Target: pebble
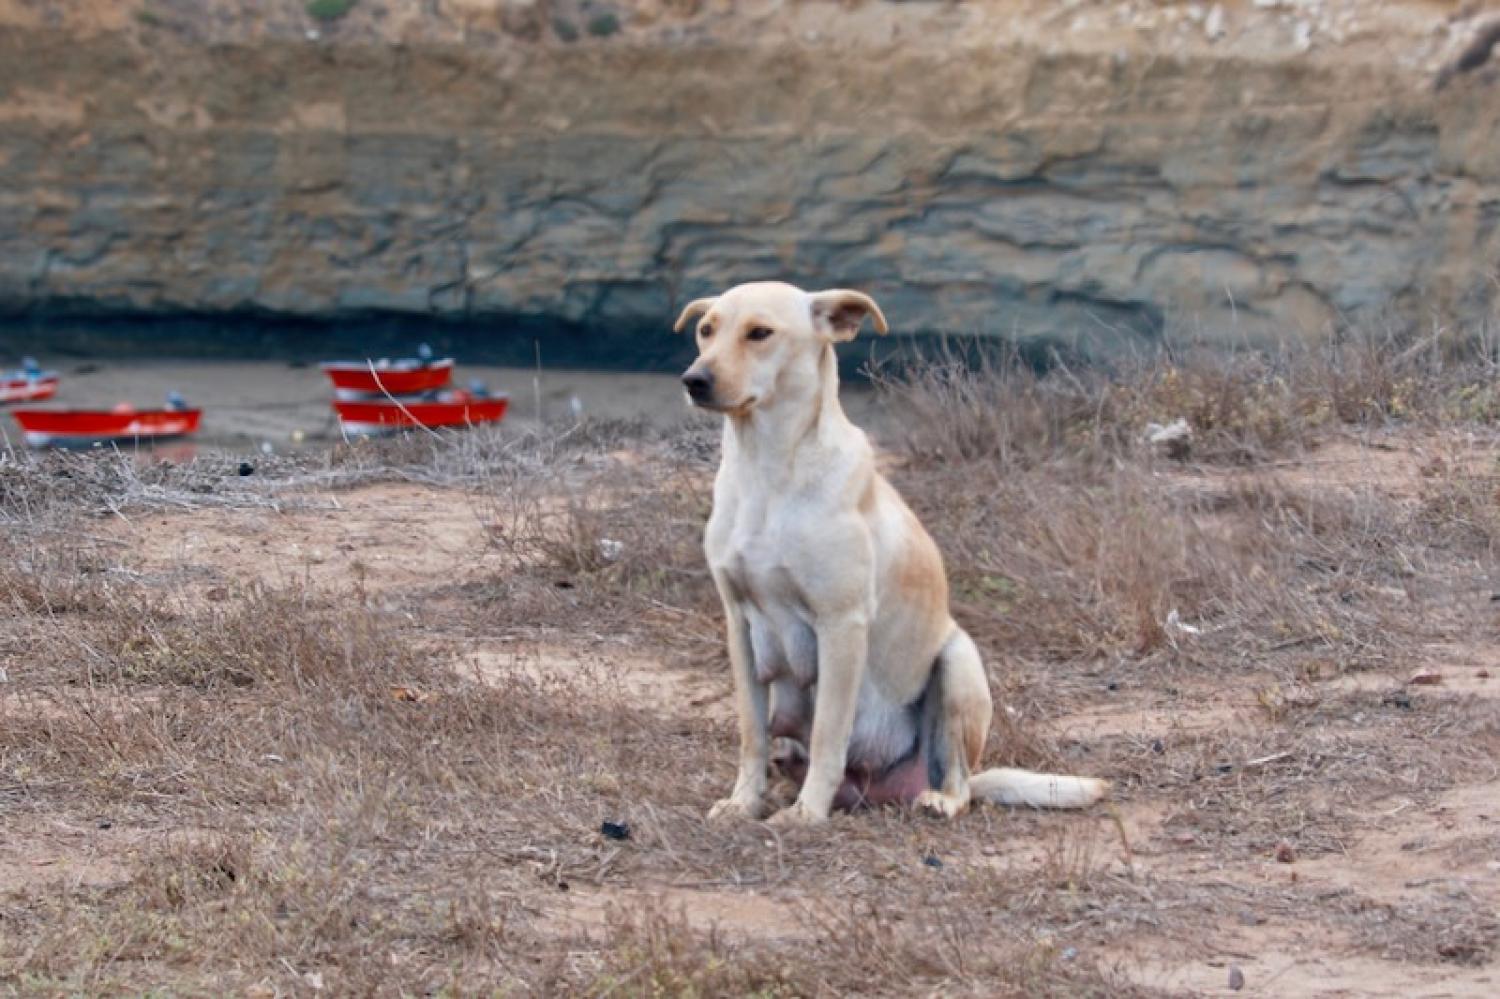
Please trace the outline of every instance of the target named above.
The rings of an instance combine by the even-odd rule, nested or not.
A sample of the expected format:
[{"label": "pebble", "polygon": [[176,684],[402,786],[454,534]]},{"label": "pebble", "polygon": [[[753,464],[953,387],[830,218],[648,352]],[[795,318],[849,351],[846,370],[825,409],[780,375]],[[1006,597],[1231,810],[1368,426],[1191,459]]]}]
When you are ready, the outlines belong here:
[{"label": "pebble", "polygon": [[1240,968],[1235,965],[1231,965],[1229,971],[1228,982],[1228,986],[1231,990],[1236,991],[1243,989],[1245,982],[1244,974]]}]

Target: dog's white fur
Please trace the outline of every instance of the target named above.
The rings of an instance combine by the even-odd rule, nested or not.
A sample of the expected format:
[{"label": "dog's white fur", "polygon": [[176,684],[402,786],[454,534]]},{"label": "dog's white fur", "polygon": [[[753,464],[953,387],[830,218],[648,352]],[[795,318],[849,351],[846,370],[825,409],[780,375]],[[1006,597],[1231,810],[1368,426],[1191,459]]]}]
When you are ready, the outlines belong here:
[{"label": "dog's white fur", "polygon": [[[834,343],[853,339],[867,317],[884,333],[887,321],[870,297],[849,289],[809,293],[788,284],[767,282],[739,285],[715,298],[690,302],[676,322],[678,331],[696,316],[699,357],[683,377],[695,404],[725,414],[722,453],[704,547],[725,612],[741,743],[737,780],[730,795],[713,806],[710,817],[764,817],[772,739],[780,736],[807,759],[798,799],[770,820],[777,824],[817,822],[851,799],[907,801],[943,815],[956,816],[975,798],[1008,804],[1070,808],[1090,805],[1107,791],[1103,780],[998,768],[975,774],[993,715],[990,691],[977,648],[949,614],[946,576],[935,544],[903,500],[877,470],[869,441],[840,408]],[[850,774],[865,774],[861,791]]]}]

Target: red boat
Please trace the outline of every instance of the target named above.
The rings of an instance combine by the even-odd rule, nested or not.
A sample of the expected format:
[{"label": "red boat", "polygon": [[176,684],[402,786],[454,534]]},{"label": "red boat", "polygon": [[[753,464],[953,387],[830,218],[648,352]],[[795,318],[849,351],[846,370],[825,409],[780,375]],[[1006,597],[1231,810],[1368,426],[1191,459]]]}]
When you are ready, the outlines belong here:
[{"label": "red boat", "polygon": [[198,430],[201,416],[200,409],[135,410],[124,406],[111,410],[68,410],[18,409],[12,411],[24,434],[26,442],[33,446],[79,447],[104,442],[132,442],[173,438],[192,434]]},{"label": "red boat", "polygon": [[59,379],[55,373],[49,372],[38,375],[29,375],[21,373],[0,376],[0,404],[41,401],[52,397],[58,391]]},{"label": "red boat", "polygon": [[364,361],[325,361],[319,366],[334,385],[336,399],[351,401],[384,397],[387,393],[393,396],[415,395],[440,389],[452,382],[453,358],[434,360],[416,359]]},{"label": "red boat", "polygon": [[508,407],[508,396],[481,396],[460,390],[436,395],[430,398],[393,402],[389,400],[337,401],[332,404],[338,415],[342,430],[347,434],[361,435],[382,433],[421,426],[429,428],[464,427],[502,421]]}]

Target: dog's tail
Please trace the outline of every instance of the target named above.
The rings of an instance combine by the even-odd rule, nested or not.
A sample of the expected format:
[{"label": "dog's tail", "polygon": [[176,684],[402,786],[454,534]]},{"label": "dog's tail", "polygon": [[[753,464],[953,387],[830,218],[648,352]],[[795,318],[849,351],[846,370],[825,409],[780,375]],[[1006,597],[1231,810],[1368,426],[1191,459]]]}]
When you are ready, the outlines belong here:
[{"label": "dog's tail", "polygon": [[1075,776],[1048,774],[1013,768],[993,768],[971,776],[968,784],[972,797],[998,804],[1064,809],[1084,808],[1103,798],[1108,790],[1108,783],[1101,779]]}]

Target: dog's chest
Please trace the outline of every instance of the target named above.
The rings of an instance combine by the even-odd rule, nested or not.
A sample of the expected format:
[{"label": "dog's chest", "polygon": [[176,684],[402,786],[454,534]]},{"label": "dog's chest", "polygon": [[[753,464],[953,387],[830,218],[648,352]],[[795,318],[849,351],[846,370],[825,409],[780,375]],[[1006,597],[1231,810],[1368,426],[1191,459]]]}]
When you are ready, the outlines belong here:
[{"label": "dog's chest", "polygon": [[731,591],[744,602],[763,609],[774,606],[792,608],[802,605],[802,590],[798,583],[801,543],[795,528],[797,521],[796,512],[777,505],[764,503],[743,503],[728,511],[716,511],[708,533],[708,557],[730,585]]},{"label": "dog's chest", "polygon": [[722,519],[710,529],[709,558],[727,585],[730,597],[739,605],[749,626],[756,671],[763,683],[785,677],[804,687],[816,679],[816,645],[812,616],[801,583],[796,536],[774,512],[751,509],[726,522]]}]

